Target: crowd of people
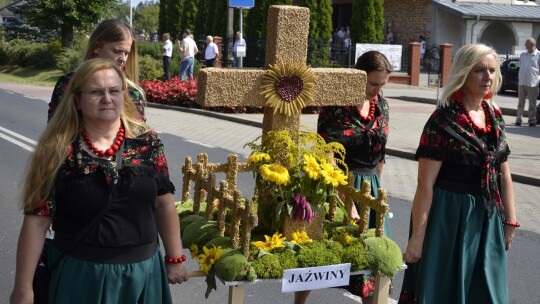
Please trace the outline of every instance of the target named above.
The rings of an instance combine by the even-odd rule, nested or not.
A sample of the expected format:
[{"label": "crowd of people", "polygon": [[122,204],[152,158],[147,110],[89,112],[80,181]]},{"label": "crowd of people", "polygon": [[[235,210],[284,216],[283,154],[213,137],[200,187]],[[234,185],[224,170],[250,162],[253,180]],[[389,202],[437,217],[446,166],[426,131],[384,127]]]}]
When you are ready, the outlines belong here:
[{"label": "crowd of people", "polygon": [[[61,77],[54,88],[48,112],[48,123],[31,156],[23,184],[21,205],[24,215],[17,248],[15,282],[9,303],[31,303],[35,300],[32,282],[48,229],[54,230],[54,238],[48,249],[47,262],[52,265],[48,299],[50,303],[172,303],[169,285],[188,281],[173,194],[176,188],[170,180],[163,144],[158,134],[147,125],[144,113],[145,102],[144,93],[138,85],[137,42],[130,26],[121,20],[106,20],[98,25],[90,37],[83,63],[76,70]],[[493,99],[501,81],[499,57],[493,49],[483,44],[470,44],[462,47],[456,54],[448,82],[437,108],[426,123],[416,153],[418,164],[418,181],[411,212],[410,237],[402,258],[408,264],[399,303],[509,303],[506,261],[518,223],[515,212],[512,182],[508,159],[510,152],[505,133],[505,122]],[[371,182],[371,194],[376,197],[385,161],[385,148],[389,134],[389,105],[383,94],[392,69],[386,57],[378,51],[369,51],[360,56],[354,67],[367,73],[365,96],[356,106],[322,108],[317,130],[327,142],[341,142],[346,148],[346,163],[354,176],[354,185],[357,189],[365,179]],[[199,51],[188,30],[184,30],[182,42],[176,41],[181,55],[180,76],[184,79],[193,78],[193,56]],[[219,56],[219,50],[208,35],[205,58],[209,67]],[[172,43],[168,34],[164,34],[162,54],[165,68],[171,60]],[[352,276],[350,286],[343,286],[355,294],[361,288],[362,281]],[[297,292],[294,303],[305,303],[309,292]],[[384,231],[390,235],[390,222],[387,217]],[[360,206],[356,204],[351,217],[359,217],[355,212]],[[246,44],[238,34],[238,44]],[[369,226],[375,226],[372,214]],[[538,56],[530,51],[524,56]],[[535,42],[528,40],[526,47]]]}]

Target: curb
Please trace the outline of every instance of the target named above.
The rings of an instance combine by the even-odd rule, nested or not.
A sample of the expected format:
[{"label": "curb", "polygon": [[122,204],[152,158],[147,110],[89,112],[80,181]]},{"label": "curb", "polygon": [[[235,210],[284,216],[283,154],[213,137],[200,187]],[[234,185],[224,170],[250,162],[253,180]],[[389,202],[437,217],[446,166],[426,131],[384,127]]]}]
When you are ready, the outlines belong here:
[{"label": "curb", "polygon": [[[175,106],[151,103],[147,103],[147,106],[150,107],[183,112],[215,118],[251,126],[262,128],[263,124],[260,122],[249,120],[206,110],[194,108],[187,108]],[[540,187],[540,178],[536,178],[528,175],[518,174],[512,173],[511,175],[514,182]],[[392,156],[410,160],[415,160],[413,153],[402,150],[386,147],[386,153]],[[433,100],[425,98],[397,97],[388,97],[391,98],[402,99],[412,101],[420,100],[418,102],[430,103],[434,104]],[[509,115],[503,113],[504,115]]]}]

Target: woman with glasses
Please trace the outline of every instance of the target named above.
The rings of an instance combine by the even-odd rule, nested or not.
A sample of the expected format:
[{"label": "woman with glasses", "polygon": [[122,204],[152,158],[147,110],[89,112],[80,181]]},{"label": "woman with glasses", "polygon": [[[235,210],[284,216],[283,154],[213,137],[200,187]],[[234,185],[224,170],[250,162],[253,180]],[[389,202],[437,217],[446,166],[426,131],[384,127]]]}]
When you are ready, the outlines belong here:
[{"label": "woman with glasses", "polygon": [[[104,21],[99,24],[90,37],[88,43],[84,60],[96,58],[109,59],[116,63],[125,74],[128,82],[128,87],[127,91],[131,100],[132,100],[136,107],[141,119],[145,122],[144,109],[146,102],[145,94],[142,88],[137,85],[138,81],[138,66],[137,45],[136,40],[131,27],[123,21],[118,19],[110,19]],[[73,71],[59,78],[56,84],[49,104],[48,117],[49,122],[62,99],[69,82],[73,75]]]},{"label": "woman with glasses", "polygon": [[[168,168],[163,146],[157,134],[139,119],[139,115],[128,95],[128,83],[125,75],[113,61],[100,59],[92,59],[85,62],[74,72],[63,99],[40,139],[30,160],[23,187],[22,206],[25,215],[18,242],[15,281],[10,303],[34,303],[32,281],[48,227],[52,222],[55,235],[47,250],[47,260],[51,274],[48,299],[49,303],[172,303],[169,284],[182,283],[188,279],[181,245],[180,226],[172,194],[176,190],[168,177]],[[165,251],[164,257],[159,248],[158,235]]]}]

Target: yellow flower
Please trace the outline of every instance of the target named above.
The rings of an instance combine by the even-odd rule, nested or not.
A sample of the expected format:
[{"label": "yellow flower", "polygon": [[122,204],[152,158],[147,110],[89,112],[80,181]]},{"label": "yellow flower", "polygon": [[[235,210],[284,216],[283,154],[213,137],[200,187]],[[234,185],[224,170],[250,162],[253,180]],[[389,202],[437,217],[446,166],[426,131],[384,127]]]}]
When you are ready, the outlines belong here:
[{"label": "yellow flower", "polygon": [[272,164],[266,164],[261,166],[260,171],[261,174],[264,179],[275,183],[278,185],[283,185],[288,183],[290,179],[289,174],[287,169],[281,165],[276,163]]},{"label": "yellow flower", "polygon": [[323,174],[325,184],[331,184],[334,188],[338,186],[339,184],[343,185],[347,185],[347,178],[343,173],[341,170],[337,169],[337,171],[331,164],[325,163],[327,164],[322,164],[323,169],[321,173]]},{"label": "yellow flower", "polygon": [[297,244],[308,243],[313,241],[309,238],[309,237],[305,231],[301,232],[297,230],[297,231],[292,233],[291,238],[292,236],[292,240],[291,243]]},{"label": "yellow flower", "polygon": [[214,244],[213,248],[208,249],[207,247],[203,247],[203,249],[204,253],[200,254],[198,257],[198,262],[200,266],[201,271],[206,274],[208,274],[208,273],[211,268],[215,263],[221,256],[223,252],[219,246],[217,248]]},{"label": "yellow flower", "polygon": [[311,155],[307,154],[303,154],[304,160],[304,162],[303,171],[306,172],[309,177],[314,180],[318,180],[320,177],[321,172],[320,174],[321,169],[319,164],[316,159],[316,158]]},{"label": "yellow flower", "polygon": [[266,153],[260,152],[256,152],[249,156],[249,157],[247,161],[248,164],[257,163],[261,162],[262,161],[270,161],[270,155]]},{"label": "yellow flower", "polygon": [[338,242],[344,245],[348,245],[352,243],[353,239],[349,234],[348,232],[344,231],[342,231],[342,232],[336,235],[332,238],[333,240]]},{"label": "yellow flower", "polygon": [[272,237],[265,235],[265,242],[261,241],[254,241],[250,243],[261,249],[263,249],[267,252],[269,252],[276,248],[282,248],[284,247],[283,242],[286,238],[281,236],[283,235],[276,232]]},{"label": "yellow flower", "polygon": [[192,244],[190,248],[191,257],[194,259],[198,257],[200,253],[197,245],[196,244]]}]

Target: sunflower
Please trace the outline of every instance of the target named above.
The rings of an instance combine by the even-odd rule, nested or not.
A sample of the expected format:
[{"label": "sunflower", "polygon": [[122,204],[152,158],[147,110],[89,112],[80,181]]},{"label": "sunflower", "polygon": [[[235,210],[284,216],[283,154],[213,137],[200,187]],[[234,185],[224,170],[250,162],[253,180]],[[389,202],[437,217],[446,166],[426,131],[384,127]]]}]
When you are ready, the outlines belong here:
[{"label": "sunflower", "polygon": [[269,69],[262,77],[262,83],[260,87],[260,93],[266,100],[266,105],[274,108],[274,114],[279,112],[287,116],[291,116],[300,112],[305,106],[313,101],[315,92],[315,82],[317,78],[313,71],[303,63],[277,63],[269,65]]},{"label": "sunflower", "polygon": [[279,164],[276,163],[272,164],[265,164],[260,167],[260,172],[263,178],[264,179],[275,183],[278,185],[283,185],[288,183],[290,179],[289,173],[287,169]]},{"label": "sunflower", "polygon": [[249,164],[258,163],[262,161],[270,161],[270,155],[266,153],[260,152],[255,152],[248,157],[247,163]]},{"label": "sunflower", "polygon": [[316,159],[316,158],[311,155],[307,154],[303,154],[304,159],[304,163],[303,170],[310,178],[314,180],[318,180],[320,177],[321,172],[320,174],[321,169],[319,164]]},{"label": "sunflower", "polygon": [[213,248],[208,249],[207,247],[203,247],[204,252],[199,255],[198,258],[198,262],[200,266],[201,271],[205,274],[209,274],[207,273],[211,270],[210,269],[221,256],[223,252],[220,246],[216,247],[214,244]]},{"label": "sunflower", "polygon": [[343,185],[347,185],[347,176],[345,176],[341,170],[337,169],[334,168],[331,164],[327,163],[321,165],[322,169],[323,169],[321,172],[324,179],[325,184],[331,184],[334,188],[338,186],[339,184]]},{"label": "sunflower", "polygon": [[190,248],[191,257],[195,259],[196,258],[198,257],[200,253],[198,248],[197,244],[192,244]]}]

